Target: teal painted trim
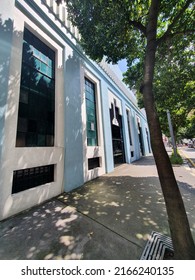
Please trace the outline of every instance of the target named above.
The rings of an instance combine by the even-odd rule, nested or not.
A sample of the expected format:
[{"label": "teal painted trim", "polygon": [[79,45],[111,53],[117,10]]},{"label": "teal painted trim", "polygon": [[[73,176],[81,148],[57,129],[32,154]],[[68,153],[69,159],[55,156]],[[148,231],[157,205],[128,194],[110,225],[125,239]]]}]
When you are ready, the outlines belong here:
[{"label": "teal painted trim", "polygon": [[[134,109],[137,113],[141,117],[145,119],[145,117],[139,110],[126,96],[118,87],[107,75],[99,65],[91,60],[83,54],[83,52],[80,46],[80,50],[64,33],[64,32],[59,29],[51,19],[47,17],[47,16],[39,7],[34,1],[28,0],[24,0],[29,6],[31,8],[53,29],[76,53],[86,62],[89,67],[93,69],[98,75],[101,78],[106,81],[108,85],[112,88],[111,91],[115,91],[122,99],[125,99],[126,103]],[[51,34],[47,29],[43,27],[37,19],[37,18],[33,17],[31,13],[18,1],[20,0],[16,0],[16,7],[21,10],[24,14],[32,20],[39,26],[40,26],[43,31],[48,35],[62,47],[64,47],[62,43],[58,40],[56,40],[56,37]],[[57,17],[55,18],[60,22],[61,22]],[[44,1],[43,4],[45,5]],[[71,34],[69,31],[68,32]]]}]

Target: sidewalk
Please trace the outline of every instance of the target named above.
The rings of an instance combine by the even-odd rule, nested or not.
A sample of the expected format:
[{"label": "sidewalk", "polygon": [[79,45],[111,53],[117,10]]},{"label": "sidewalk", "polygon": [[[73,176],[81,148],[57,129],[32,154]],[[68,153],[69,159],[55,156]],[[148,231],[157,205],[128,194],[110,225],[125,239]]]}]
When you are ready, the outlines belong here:
[{"label": "sidewalk", "polygon": [[[147,240],[152,231],[156,231],[169,236],[169,230],[165,206],[161,191],[153,156],[149,157],[144,157],[140,160],[130,165],[126,164],[117,167],[114,171],[99,178],[89,182],[82,187],[73,192],[62,195],[47,202],[4,221],[0,222],[0,259],[105,259],[139,259],[144,249]],[[195,238],[195,181],[194,174],[184,165],[174,169],[184,200],[194,238]]]}]

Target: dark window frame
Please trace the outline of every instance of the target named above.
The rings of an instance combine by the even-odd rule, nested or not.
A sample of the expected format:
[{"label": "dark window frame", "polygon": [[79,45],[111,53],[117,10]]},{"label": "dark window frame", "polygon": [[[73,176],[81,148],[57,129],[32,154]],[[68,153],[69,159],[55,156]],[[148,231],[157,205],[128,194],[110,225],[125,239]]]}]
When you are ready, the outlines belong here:
[{"label": "dark window frame", "polygon": [[28,168],[24,169],[16,170],[13,171],[12,192],[12,194],[14,194],[23,191],[49,183],[54,182],[54,165],[44,165],[46,166],[41,166]]},{"label": "dark window frame", "polygon": [[97,121],[98,123],[97,112],[96,92],[96,84],[90,80],[86,77],[85,78],[85,92],[86,112],[86,121],[87,141],[87,146],[98,146],[98,126]]},{"label": "dark window frame", "polygon": [[93,170],[93,169],[101,167],[100,164],[100,157],[97,157],[93,158],[88,158],[88,170]]},{"label": "dark window frame", "polygon": [[[16,141],[16,147],[45,147],[54,146],[55,128],[55,52],[26,28],[24,29],[22,62],[21,75],[20,94],[18,115],[18,119]],[[39,65],[36,64],[38,60]],[[43,63],[44,67],[41,67]]]}]

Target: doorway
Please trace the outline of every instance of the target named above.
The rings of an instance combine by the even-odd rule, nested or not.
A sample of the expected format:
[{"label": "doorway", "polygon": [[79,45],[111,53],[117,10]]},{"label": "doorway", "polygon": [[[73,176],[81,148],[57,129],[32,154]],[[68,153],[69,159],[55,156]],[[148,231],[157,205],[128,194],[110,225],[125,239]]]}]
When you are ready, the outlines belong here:
[{"label": "doorway", "polygon": [[144,146],[143,139],[142,128],[140,124],[140,123],[139,119],[137,123],[138,127],[138,131],[139,143],[141,156],[144,156]]},{"label": "doorway", "polygon": [[117,107],[115,101],[114,104],[111,104],[110,115],[111,124],[112,140],[113,151],[114,165],[115,166],[119,164],[121,164],[125,162],[125,158],[124,145],[122,129],[122,117],[119,112],[119,108]]}]

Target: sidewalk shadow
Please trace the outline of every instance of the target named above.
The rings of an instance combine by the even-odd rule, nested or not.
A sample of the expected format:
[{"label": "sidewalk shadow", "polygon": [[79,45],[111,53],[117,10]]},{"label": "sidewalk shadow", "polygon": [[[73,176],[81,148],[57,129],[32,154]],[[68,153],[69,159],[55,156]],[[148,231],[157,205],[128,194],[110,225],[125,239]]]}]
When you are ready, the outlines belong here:
[{"label": "sidewalk shadow", "polygon": [[[156,231],[166,235],[170,235],[168,220],[164,199],[158,178],[154,177],[143,177],[141,178],[126,176],[109,177],[103,176],[85,184],[85,186],[69,193],[65,193],[58,198],[67,205],[75,206],[78,211],[119,234],[139,246],[144,246],[145,242],[148,238],[152,231]],[[178,182],[181,191],[194,238],[195,240],[195,204],[194,199],[195,191],[189,184]]]},{"label": "sidewalk shadow", "polygon": [[[83,259],[139,259],[144,248],[147,240],[152,231],[156,231],[169,236],[169,229],[165,205],[160,186],[159,181],[157,177],[145,177],[140,178],[128,176],[103,176],[99,178],[87,183],[82,187],[69,193],[64,193],[57,198],[15,216],[4,221],[0,222],[0,259],[25,259],[29,260],[38,259],[70,259],[74,260]],[[190,189],[190,185],[179,182],[187,212],[191,226],[193,235],[195,238],[195,209],[194,190]]]},{"label": "sidewalk shadow", "polygon": [[[65,255],[70,259],[79,259],[80,257],[79,243],[81,242],[81,235],[75,229],[78,223],[79,217],[74,209],[70,207],[65,207],[58,201],[54,200],[46,203],[40,206],[19,214],[0,223],[0,259],[63,259]],[[74,230],[75,230],[76,234],[74,234]],[[75,253],[71,255],[73,251]]]},{"label": "sidewalk shadow", "polygon": [[150,156],[141,157],[140,159],[133,162],[130,164],[137,166],[152,166],[156,165],[154,159],[154,158],[152,155]]},{"label": "sidewalk shadow", "polygon": [[56,199],[50,201],[26,211],[4,221],[0,222],[0,260],[38,260],[78,260],[82,259],[87,260],[115,260],[119,259],[126,260],[139,258],[141,253],[141,249],[131,245],[128,241],[121,237],[80,213],[73,207],[68,206]]},{"label": "sidewalk shadow", "polygon": [[119,234],[139,246],[143,246],[145,242],[153,230],[169,235],[169,229],[167,219],[167,215],[164,201],[160,187],[158,178],[154,177],[139,178],[127,176],[108,177],[103,176],[85,184],[85,186],[80,188],[75,191],[61,195],[59,199],[67,205],[75,206],[78,211]]},{"label": "sidewalk shadow", "polygon": [[180,192],[181,192],[185,207],[188,218],[191,228],[192,234],[195,242],[195,188],[187,183],[186,182],[178,181],[179,189],[180,187]]}]

